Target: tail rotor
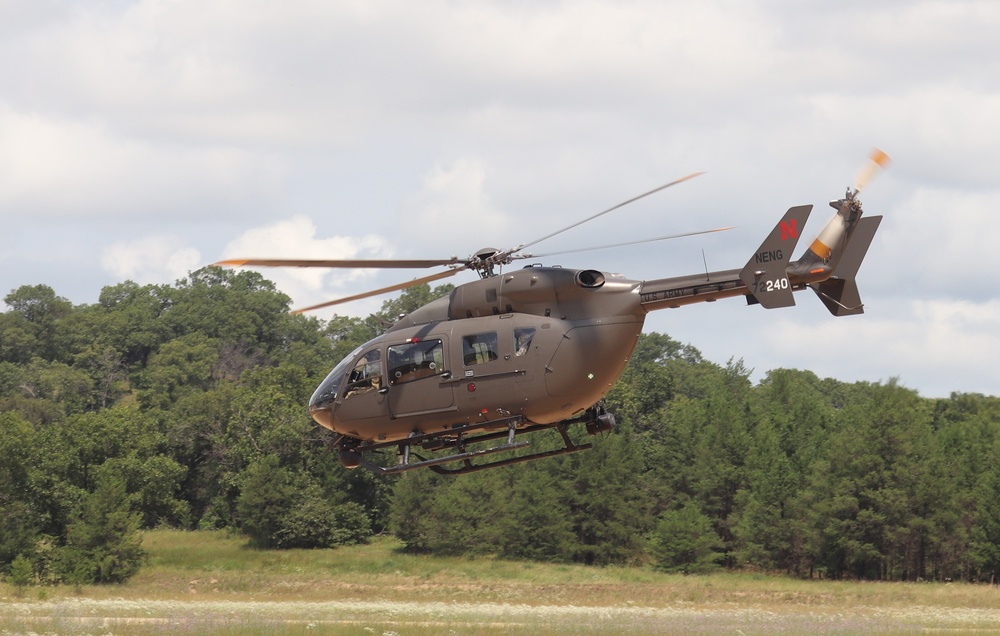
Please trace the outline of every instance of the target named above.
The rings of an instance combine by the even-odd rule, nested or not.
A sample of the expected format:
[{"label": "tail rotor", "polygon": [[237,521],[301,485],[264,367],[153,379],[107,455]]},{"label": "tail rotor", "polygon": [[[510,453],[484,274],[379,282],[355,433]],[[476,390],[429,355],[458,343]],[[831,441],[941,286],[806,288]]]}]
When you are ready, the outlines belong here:
[{"label": "tail rotor", "polygon": [[874,147],[869,155],[868,160],[859,172],[856,178],[853,191],[850,195],[851,199],[855,197],[891,163],[891,158],[883,151]]}]

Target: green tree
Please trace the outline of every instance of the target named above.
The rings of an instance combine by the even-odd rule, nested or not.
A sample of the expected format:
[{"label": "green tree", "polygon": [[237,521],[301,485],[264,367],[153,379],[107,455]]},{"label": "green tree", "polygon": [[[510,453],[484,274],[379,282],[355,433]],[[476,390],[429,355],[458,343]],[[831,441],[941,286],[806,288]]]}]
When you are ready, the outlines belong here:
[{"label": "green tree", "polygon": [[287,295],[278,292],[273,282],[267,280],[257,272],[247,270],[236,272],[216,267],[207,267],[191,273],[169,292],[169,307],[161,319],[175,336],[198,333],[207,338],[229,343],[256,343],[267,353],[286,344],[283,329],[290,319],[288,315],[290,300]]},{"label": "green tree", "polygon": [[139,569],[146,556],[141,546],[141,515],[131,512],[129,500],[123,479],[110,475],[99,480],[94,491],[85,497],[81,509],[67,528],[65,545],[59,549],[56,559],[56,569],[63,579],[76,584],[91,583],[121,583],[132,577]]},{"label": "green tree", "polygon": [[553,468],[556,478],[566,483],[566,502],[575,537],[572,561],[596,565],[619,564],[640,561],[646,548],[644,538],[652,528],[651,511],[653,501],[639,478],[644,468],[637,437],[623,421],[614,432],[598,441],[592,450],[559,458]]},{"label": "green tree", "polygon": [[193,391],[205,391],[213,386],[212,371],[219,358],[220,342],[197,332],[175,338],[161,346],[158,352],[152,356],[148,365],[142,374],[140,401],[146,408],[157,407],[165,409],[185,395]]},{"label": "green tree", "polygon": [[978,507],[975,517],[975,524],[972,529],[971,557],[981,574],[993,583],[1000,581],[1000,440],[993,447],[988,468],[982,474],[975,490]]},{"label": "green tree", "polygon": [[[846,575],[876,580],[913,579],[925,576],[924,552],[928,538],[928,525],[933,507],[945,504],[938,496],[951,491],[948,484],[934,480],[932,470],[928,403],[920,400],[914,392],[900,387],[893,381],[886,385],[871,385],[856,399],[838,411],[839,428],[830,437],[828,459],[815,463],[811,486],[819,497],[814,508],[818,527],[823,536],[821,561],[833,577]],[[934,485],[930,488],[921,488],[921,481]]]},{"label": "green tree", "polygon": [[0,323],[4,336],[0,341],[11,340],[4,350],[6,360],[25,362],[35,356],[51,361],[61,359],[62,352],[59,345],[61,335],[59,327],[61,321],[72,311],[72,304],[64,298],[57,296],[52,288],[45,285],[29,286],[25,285],[9,293],[4,300],[11,310],[11,317]]},{"label": "green tree", "polygon": [[657,569],[669,572],[694,573],[705,573],[718,568],[721,560],[724,556],[722,552],[723,542],[713,529],[711,519],[700,511],[696,503],[688,501],[681,508],[664,513],[655,531],[653,551]]},{"label": "green tree", "polygon": [[752,426],[746,462],[746,486],[738,492],[736,509],[732,516],[737,558],[740,562],[766,569],[779,569],[803,575],[814,565],[813,557],[818,540],[816,533],[809,523],[805,501],[808,475],[814,461],[822,456],[834,408],[816,376],[806,371],[780,369],[771,371],[752,393]]},{"label": "green tree", "polygon": [[190,524],[190,511],[189,504],[180,498],[180,488],[187,470],[171,458],[160,454],[142,456],[140,453],[128,453],[127,455],[109,458],[95,472],[99,481],[104,475],[120,475],[124,480],[132,509],[141,515],[143,528],[152,528],[162,524],[184,527]]},{"label": "green tree", "polygon": [[577,546],[573,520],[567,501],[567,485],[545,466],[535,463],[511,469],[504,476],[510,485],[510,500],[509,507],[500,524],[499,553],[506,558],[564,562],[572,560]]},{"label": "green tree", "polygon": [[23,367],[20,389],[31,399],[44,400],[59,406],[62,413],[68,415],[91,410],[95,405],[95,399],[93,382],[87,373],[68,364],[36,358]]},{"label": "green tree", "polygon": [[277,547],[277,534],[281,528],[282,519],[288,516],[293,506],[296,492],[290,472],[281,466],[279,458],[274,455],[269,455],[251,465],[243,474],[243,483],[236,510],[242,531],[249,537],[254,545],[261,548]]},{"label": "green tree", "polygon": [[327,499],[320,488],[305,475],[281,466],[279,458],[271,454],[252,464],[244,473],[244,483],[236,506],[241,528],[255,546],[261,548],[323,548],[366,541],[370,534],[370,524],[361,505],[350,502],[335,503]]},{"label": "green tree", "polygon": [[139,285],[130,280],[119,284],[103,288],[93,312],[93,322],[97,328],[89,334],[96,348],[112,347],[123,366],[127,369],[144,366],[152,353],[171,337],[166,323],[162,318],[172,305],[171,292],[169,286]]},{"label": "green tree", "polygon": [[34,487],[31,476],[32,469],[36,462],[33,445],[35,438],[31,425],[10,413],[0,413],[0,572],[7,572],[17,555],[25,555],[29,557],[33,554],[35,541],[44,522],[33,501]]},{"label": "green tree", "polygon": [[790,461],[780,447],[778,437],[771,422],[765,420],[756,427],[747,458],[747,486],[737,494],[737,520],[732,530],[737,540],[737,553],[739,560],[767,570],[779,568],[789,570],[795,569],[794,550],[797,527],[788,514],[791,502],[796,492],[796,482]]},{"label": "green tree", "polygon": [[430,512],[432,497],[438,488],[444,487],[444,479],[429,471],[414,471],[404,474],[395,482],[390,505],[390,529],[395,536],[403,542],[407,550],[414,552],[428,552],[432,550],[430,539],[425,529]]},{"label": "green tree", "polygon": [[704,378],[705,383],[704,396],[700,400],[703,405],[705,417],[698,439],[693,465],[690,469],[693,494],[703,513],[710,518],[717,533],[725,542],[727,550],[733,546],[734,538],[730,525],[736,508],[739,492],[746,487],[746,471],[745,464],[750,445],[749,380],[749,372],[739,363],[730,363],[728,367]]},{"label": "green tree", "polygon": [[25,589],[34,582],[34,569],[30,559],[21,554],[14,559],[11,565],[10,579],[16,590],[18,596],[23,595]]}]

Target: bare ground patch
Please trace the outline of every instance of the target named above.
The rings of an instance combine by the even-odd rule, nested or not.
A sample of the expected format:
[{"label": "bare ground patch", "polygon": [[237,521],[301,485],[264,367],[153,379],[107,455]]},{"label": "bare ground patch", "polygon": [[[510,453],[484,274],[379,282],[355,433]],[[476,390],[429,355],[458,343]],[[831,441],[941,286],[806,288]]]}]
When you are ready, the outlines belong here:
[{"label": "bare ground patch", "polygon": [[65,599],[56,601],[8,601],[0,605],[0,634],[139,634],[171,632],[184,634],[229,633],[326,633],[400,635],[415,633],[464,634],[777,634],[946,633],[1000,633],[1000,610],[925,607],[899,608],[857,607],[849,609],[811,606],[788,606],[775,610],[756,607],[712,606],[678,603],[671,607],[546,605],[542,604],[467,602],[335,601],[322,602],[87,599]]}]

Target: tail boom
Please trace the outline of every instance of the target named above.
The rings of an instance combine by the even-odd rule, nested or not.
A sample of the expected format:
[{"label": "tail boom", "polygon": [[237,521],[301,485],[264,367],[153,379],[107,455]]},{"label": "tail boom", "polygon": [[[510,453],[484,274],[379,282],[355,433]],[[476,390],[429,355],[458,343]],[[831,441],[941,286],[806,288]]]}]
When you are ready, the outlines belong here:
[{"label": "tail boom", "polygon": [[679,307],[700,302],[712,302],[722,298],[745,296],[748,304],[759,304],[768,309],[795,305],[793,292],[811,287],[834,316],[856,315],[864,312],[855,278],[880,222],[882,217],[861,218],[861,203],[849,192],[846,199],[830,203],[839,210],[802,256],[794,262],[788,261],[799,239],[799,231],[809,216],[812,206],[798,206],[789,209],[743,268],[681,277],[643,281],[639,287],[640,305],[646,311]]}]

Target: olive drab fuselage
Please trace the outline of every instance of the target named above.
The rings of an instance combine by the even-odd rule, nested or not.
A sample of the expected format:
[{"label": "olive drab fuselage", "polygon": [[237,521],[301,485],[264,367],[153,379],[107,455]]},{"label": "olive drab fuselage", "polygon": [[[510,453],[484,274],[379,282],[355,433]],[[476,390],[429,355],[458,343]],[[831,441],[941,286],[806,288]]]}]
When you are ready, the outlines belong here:
[{"label": "olive drab fuselage", "polygon": [[640,283],[590,270],[576,270],[533,266],[458,286],[449,297],[439,299],[401,318],[389,331],[362,346],[336,367],[314,394],[309,410],[318,423],[346,436],[365,441],[389,441],[420,433],[444,432],[461,425],[520,415],[526,423],[551,424],[575,417],[602,399],[623,371],[638,340],[646,313],[639,300]]}]

